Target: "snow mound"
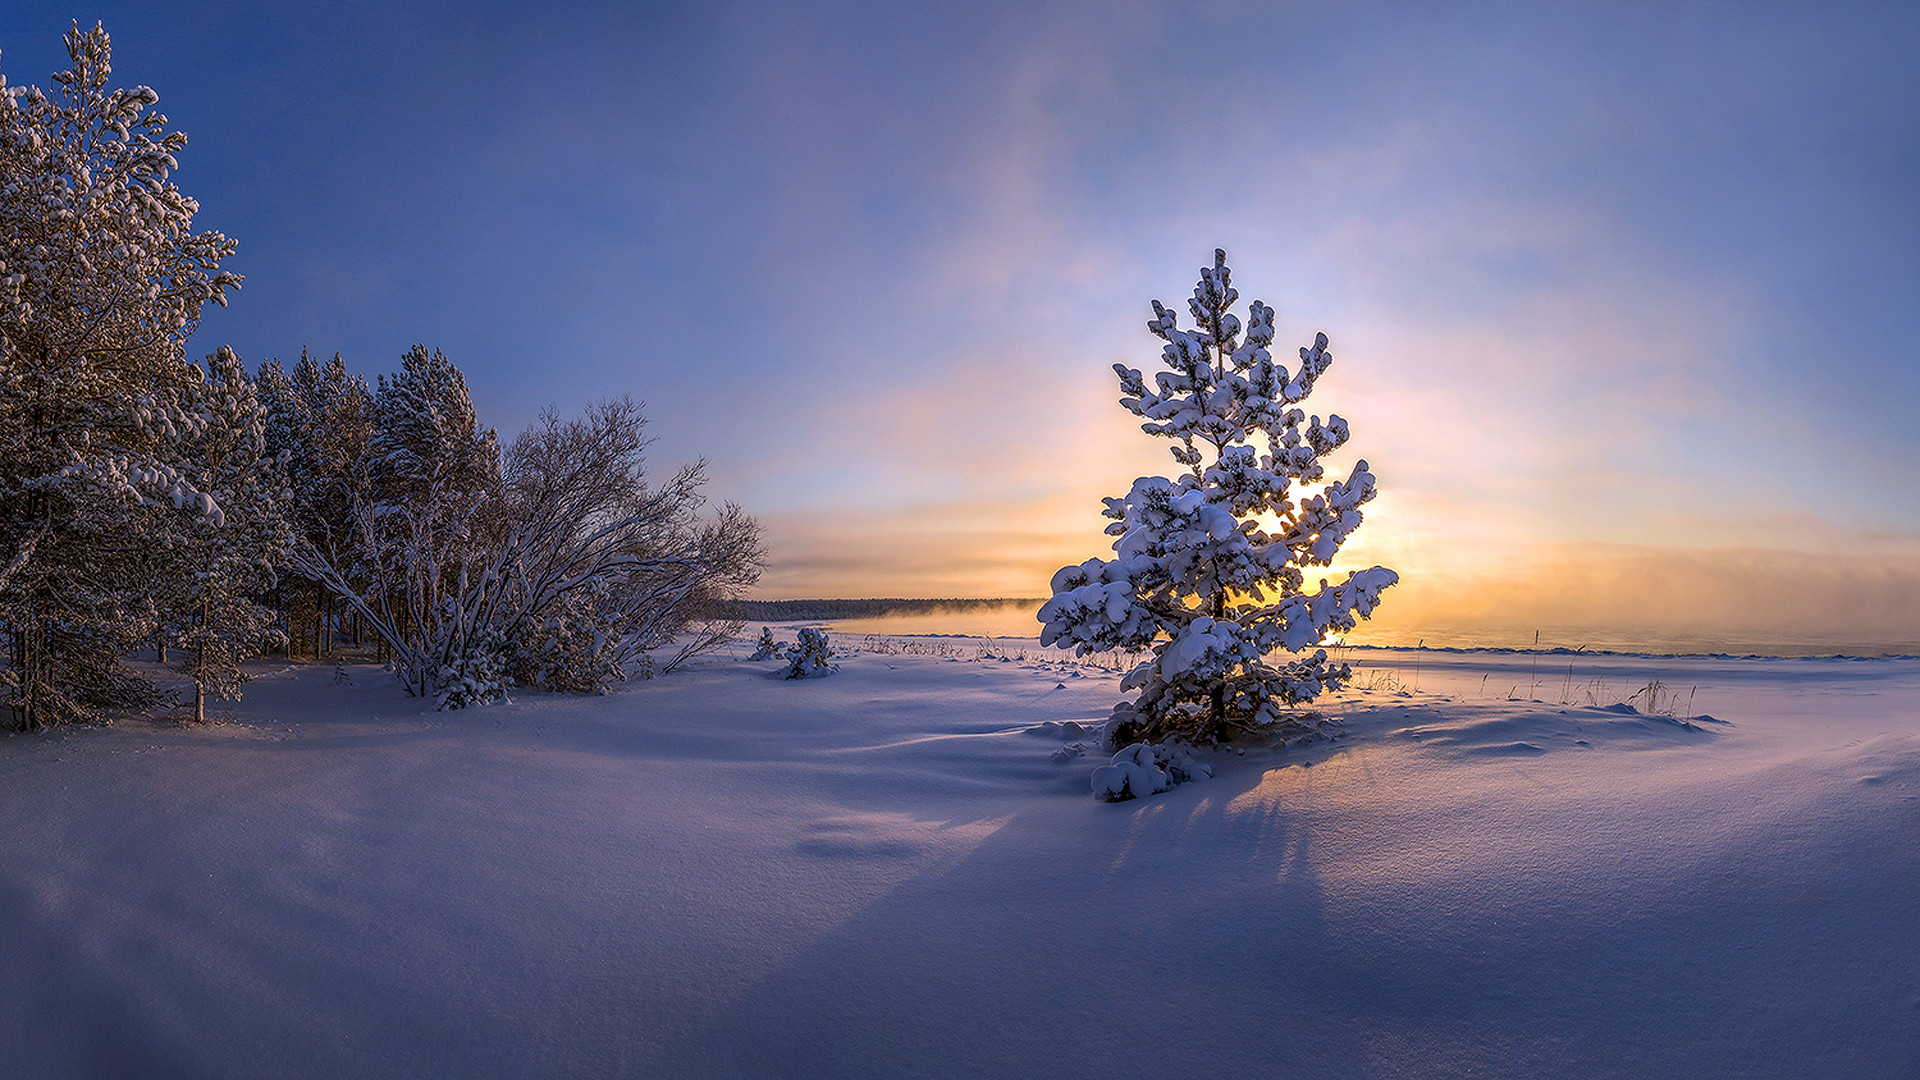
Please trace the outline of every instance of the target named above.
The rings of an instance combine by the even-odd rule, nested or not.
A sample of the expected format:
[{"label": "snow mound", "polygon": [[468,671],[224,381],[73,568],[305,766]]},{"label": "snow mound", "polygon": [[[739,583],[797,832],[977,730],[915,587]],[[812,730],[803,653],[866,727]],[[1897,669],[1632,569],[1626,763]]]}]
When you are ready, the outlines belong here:
[{"label": "snow mound", "polygon": [[925,846],[921,833],[926,830],[902,815],[864,815],[823,820],[807,825],[793,847],[797,853],[820,858],[859,860],[908,858],[920,854]]},{"label": "snow mound", "polygon": [[1406,727],[1393,733],[1427,747],[1470,756],[1537,756],[1556,752],[1587,750],[1602,746],[1638,749],[1693,744],[1714,735],[1690,720],[1659,714],[1642,714],[1626,703],[1597,707],[1571,707],[1543,710],[1531,702],[1505,711],[1492,707],[1448,711],[1439,721]]},{"label": "snow mound", "polygon": [[1852,748],[1851,761],[1857,782],[1865,786],[1920,790],[1920,736],[1887,734],[1866,741]]},{"label": "snow mound", "polygon": [[1063,721],[1048,720],[1040,724],[1026,729],[1026,733],[1031,735],[1064,739],[1076,739],[1084,736],[1097,734],[1102,725],[1094,723],[1083,723],[1071,720]]},{"label": "snow mound", "polygon": [[1105,801],[1118,802],[1164,791],[1179,783],[1206,779],[1212,776],[1211,766],[1194,758],[1189,750],[1177,744],[1151,744],[1142,742],[1134,744],[1116,753],[1109,764],[1095,769],[1091,778],[1092,794]]}]

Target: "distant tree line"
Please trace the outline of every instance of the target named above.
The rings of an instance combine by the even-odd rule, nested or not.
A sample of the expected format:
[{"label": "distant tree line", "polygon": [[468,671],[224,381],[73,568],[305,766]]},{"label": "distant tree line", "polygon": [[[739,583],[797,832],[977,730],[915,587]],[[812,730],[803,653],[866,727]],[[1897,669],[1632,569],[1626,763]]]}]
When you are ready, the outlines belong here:
[{"label": "distant tree line", "polygon": [[418,345],[371,387],[341,361],[265,362],[253,373],[225,346],[195,364],[184,353],[206,302],[222,303],[241,278],[219,268],[235,244],[219,232],[191,230],[197,204],[168,179],[186,139],[168,128],[150,88],[108,89],[111,44],[104,30],[75,28],[65,38],[72,69],[53,75],[56,90],[0,88],[0,641],[5,723],[24,730],[97,717],[104,708],[154,703],[159,692],[121,662],[137,646],[179,650],[202,718],[208,697],[237,697],[243,661],[274,648],[316,657],[364,635],[411,693],[449,709],[491,700],[512,685],[593,693],[631,672],[673,666],[738,629],[722,606],[756,581],[762,561],[757,523],[733,504],[703,515],[703,462],[655,485],[645,471],[645,417],[631,400],[614,399],[567,420],[548,413],[504,449],[477,421],[462,373],[440,353]]},{"label": "distant tree line", "polygon": [[717,611],[726,618],[745,621],[779,622],[785,621],[868,618],[901,614],[923,614],[942,611],[968,611],[1018,605],[1029,605],[1037,608],[1044,601],[1040,598],[966,598],[932,599],[879,598],[861,599],[727,600],[718,605]]}]

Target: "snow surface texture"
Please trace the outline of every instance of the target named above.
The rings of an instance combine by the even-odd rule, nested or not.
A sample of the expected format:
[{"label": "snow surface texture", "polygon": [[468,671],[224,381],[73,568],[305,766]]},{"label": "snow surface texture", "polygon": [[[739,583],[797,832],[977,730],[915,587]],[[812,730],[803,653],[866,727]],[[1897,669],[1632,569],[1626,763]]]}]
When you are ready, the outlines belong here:
[{"label": "snow surface texture", "polygon": [[[741,650],[599,698],[516,693],[510,703],[435,715],[373,670],[261,670],[230,725],[189,730],[138,723],[0,740],[1,1043],[6,1076],[1262,1077],[1890,1077],[1920,1072],[1920,661],[1728,661],[1603,657],[1529,671],[1529,657],[1356,651],[1357,687],[1315,705],[1346,720],[1344,737],[1303,746],[1201,755],[1214,777],[1119,805],[1088,797],[1091,756],[1054,753],[1092,740],[1116,693],[1116,674],[1003,647],[999,655],[845,652],[835,678],[784,684]],[[1636,712],[1606,709],[1658,680],[1679,693],[1635,695]]]}]

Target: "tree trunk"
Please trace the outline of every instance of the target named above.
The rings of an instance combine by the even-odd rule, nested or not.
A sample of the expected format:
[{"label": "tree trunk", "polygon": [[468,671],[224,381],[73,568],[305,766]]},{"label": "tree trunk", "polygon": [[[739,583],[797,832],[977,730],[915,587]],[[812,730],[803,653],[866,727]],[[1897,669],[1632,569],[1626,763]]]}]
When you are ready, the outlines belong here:
[{"label": "tree trunk", "polygon": [[[1224,672],[1220,679],[1211,689],[1211,737],[1217,742],[1226,740],[1228,734],[1226,710],[1227,689]],[[1216,589],[1212,598],[1212,617],[1217,620],[1224,617],[1225,607],[1225,589]]]},{"label": "tree trunk", "polygon": [[14,696],[9,704],[14,729],[25,731],[33,729],[34,717],[32,690],[34,686],[32,671],[36,655],[31,645],[35,622],[30,615],[26,619],[12,627],[13,665],[17,680]]},{"label": "tree trunk", "polygon": [[206,651],[205,636],[211,606],[203,593],[200,625],[201,635],[198,639],[200,643],[195,651],[194,672],[195,694],[195,724],[205,724],[205,705]]},{"label": "tree trunk", "polygon": [[46,622],[36,614],[29,614],[22,637],[20,664],[18,668],[18,725],[21,730],[32,731],[45,726],[43,697],[46,687]]}]

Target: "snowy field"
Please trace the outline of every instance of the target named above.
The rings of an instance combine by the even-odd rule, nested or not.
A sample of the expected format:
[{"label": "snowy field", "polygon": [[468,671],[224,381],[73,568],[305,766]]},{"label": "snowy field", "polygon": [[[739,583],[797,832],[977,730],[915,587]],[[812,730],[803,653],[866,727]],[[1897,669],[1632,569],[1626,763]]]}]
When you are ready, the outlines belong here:
[{"label": "snowy field", "polygon": [[[142,722],[0,740],[1,1075],[22,1077],[495,1076],[776,1077],[1909,1077],[1920,1075],[1920,662],[1357,652],[1363,687],[1323,703],[1346,730],[1333,741],[1212,756],[1216,778],[1115,806],[1088,796],[1092,740],[1062,722],[1097,723],[1117,698],[1117,675],[1003,640],[998,658],[972,642],[921,638],[909,652],[856,652],[830,678],[778,681],[774,665],[720,655],[600,699],[534,695],[462,713],[425,714],[376,669],[264,668],[227,725],[193,730]],[[1635,705],[1712,718],[1694,722],[1605,708],[1638,692]]]}]

